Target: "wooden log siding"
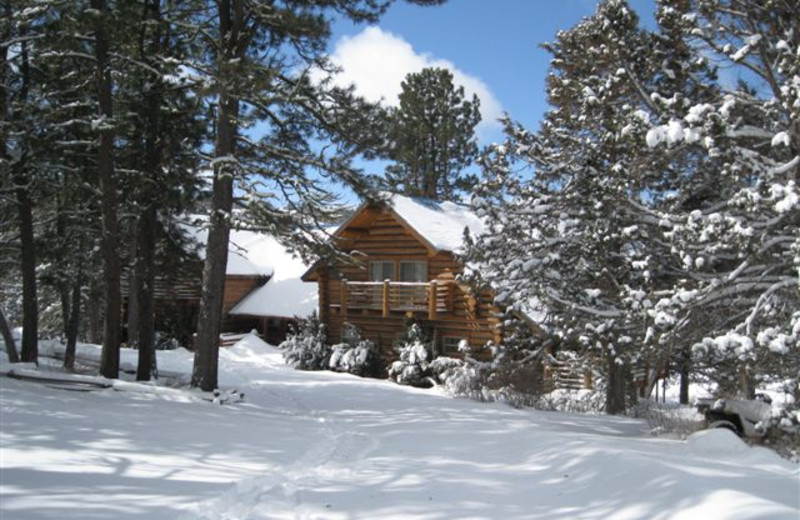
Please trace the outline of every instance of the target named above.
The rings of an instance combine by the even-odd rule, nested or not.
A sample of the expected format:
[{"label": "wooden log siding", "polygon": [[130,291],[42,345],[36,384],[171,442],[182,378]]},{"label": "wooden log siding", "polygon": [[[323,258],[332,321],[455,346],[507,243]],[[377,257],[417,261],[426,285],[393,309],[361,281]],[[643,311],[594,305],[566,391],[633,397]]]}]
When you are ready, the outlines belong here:
[{"label": "wooden log siding", "polygon": [[[354,302],[352,292],[359,282],[369,282],[369,261],[395,261],[395,272],[399,273],[399,261],[425,261],[428,267],[428,282],[421,284],[422,304],[418,310],[413,309],[410,315],[416,319],[431,321],[436,330],[436,337],[452,336],[467,340],[472,347],[481,347],[491,341],[499,341],[500,321],[497,317],[498,309],[491,304],[492,296],[487,293],[479,296],[472,307],[469,303],[469,290],[455,282],[455,277],[461,270],[461,265],[452,253],[431,251],[389,211],[365,210],[377,212],[371,215],[361,215],[351,228],[344,229],[341,234],[347,242],[347,250],[358,252],[362,261],[360,265],[339,264],[329,269],[321,269],[318,274],[321,320],[327,325],[329,342],[334,343],[341,341],[344,322],[350,323],[358,327],[366,337],[380,344],[389,358],[393,356],[392,343],[403,330],[407,316],[392,299],[392,283],[389,290],[389,313],[385,312],[384,287],[382,281],[373,286],[374,305],[358,307]],[[431,310],[429,297],[430,281],[437,281],[435,313]]]},{"label": "wooden log siding", "polygon": [[227,314],[230,310],[250,292],[264,283],[268,278],[261,276],[231,275],[227,275],[225,281],[223,299],[223,315]]}]

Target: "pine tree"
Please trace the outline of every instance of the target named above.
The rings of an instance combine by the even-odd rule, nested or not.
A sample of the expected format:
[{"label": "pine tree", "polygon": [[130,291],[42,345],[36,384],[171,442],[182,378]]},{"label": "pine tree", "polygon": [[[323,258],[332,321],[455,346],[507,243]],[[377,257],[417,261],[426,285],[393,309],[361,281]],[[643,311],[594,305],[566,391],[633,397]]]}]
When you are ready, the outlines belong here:
[{"label": "pine tree", "polygon": [[[216,388],[219,333],[229,234],[233,222],[234,184],[246,192],[253,208],[252,213],[261,228],[272,232],[301,249],[318,240],[311,226],[327,213],[331,199],[329,181],[342,182],[361,194],[370,188],[364,177],[348,164],[353,155],[362,151],[365,135],[357,123],[373,110],[347,90],[332,88],[327,81],[316,84],[310,81],[310,69],[333,70],[326,58],[325,48],[330,32],[331,16],[337,14],[358,21],[374,21],[389,5],[389,1],[363,0],[352,2],[333,0],[255,4],[239,0],[220,0],[210,13],[203,11],[197,17],[207,50],[204,61],[193,64],[192,69],[204,72],[203,89],[216,113],[214,152],[207,157],[209,167],[213,170],[213,184],[192,384],[208,391]],[[248,138],[243,131],[257,122],[264,122],[265,134],[258,139]],[[320,151],[313,150],[312,140],[331,144]],[[414,0],[419,4],[434,4],[440,1]]]},{"label": "pine tree", "polygon": [[129,344],[138,349],[137,380],[149,380],[155,361],[155,282],[158,271],[164,266],[157,263],[158,238],[165,236],[161,227],[169,227],[194,201],[197,180],[194,174],[197,164],[196,150],[200,145],[204,130],[198,119],[202,106],[191,92],[192,82],[182,74],[181,61],[200,50],[182,28],[191,21],[192,3],[168,8],[161,0],[147,0],[140,5],[138,35],[129,52],[135,57],[124,86],[128,93],[123,101],[130,105],[127,111],[129,118],[123,125],[130,135],[128,148],[120,151],[120,162],[126,166],[132,205],[130,210],[136,217],[136,225],[132,226],[133,261],[129,271],[129,313],[128,332]]},{"label": "pine tree", "polygon": [[38,327],[39,317],[36,274],[36,242],[34,224],[35,191],[39,181],[36,151],[40,133],[35,126],[35,114],[39,106],[40,99],[34,85],[36,69],[31,66],[36,57],[36,49],[32,42],[36,35],[31,19],[36,16],[22,16],[24,2],[5,2],[2,15],[2,40],[0,55],[0,80],[2,84],[1,100],[2,116],[2,144],[0,164],[11,182],[10,190],[13,194],[19,233],[19,262],[23,291],[23,334],[21,348],[21,361],[26,362],[38,362]]},{"label": "pine tree", "polygon": [[[713,378],[725,393],[752,396],[762,380],[796,380],[800,361],[800,295],[798,289],[798,252],[800,248],[800,208],[798,202],[800,124],[797,79],[800,67],[797,51],[800,41],[795,22],[800,14],[800,5],[795,1],[760,2],[741,0],[715,2],[703,1],[662,1],[661,12],[673,17],[676,32],[692,52],[683,63],[711,60],[739,78],[737,83],[715,82],[716,97],[710,100],[688,95],[674,118],[649,130],[647,142],[655,150],[694,154],[707,157],[715,166],[707,191],[719,193],[719,197],[700,196],[682,213],[665,220],[674,251],[682,258],[687,272],[683,287],[674,289],[675,297],[661,301],[658,307],[674,322],[671,333],[695,340],[694,353],[704,374]],[[666,100],[682,94],[666,90],[661,93]]]},{"label": "pine tree", "polygon": [[[605,375],[607,412],[616,414],[625,410],[632,363],[643,362],[642,346],[652,342],[647,311],[656,292],[663,288],[672,257],[664,247],[654,206],[667,194],[661,162],[634,152],[642,146],[645,123],[658,112],[647,92],[656,80],[658,68],[651,58],[652,35],[638,27],[638,16],[621,0],[602,1],[596,13],[569,30],[558,33],[556,41],[544,47],[554,55],[548,81],[548,96],[553,109],[547,113],[539,133],[534,134],[509,121],[505,122],[508,140],[483,159],[488,178],[472,201],[476,211],[487,219],[487,229],[471,249],[471,256],[497,292],[497,302],[512,307],[538,307],[548,312],[549,327],[564,348],[578,349],[597,360],[595,367]],[[529,181],[515,174],[516,166],[527,164],[534,172]]]},{"label": "pine tree", "polygon": [[477,180],[475,176],[465,174],[464,170],[473,163],[479,152],[474,129],[481,120],[479,99],[474,94],[471,100],[466,99],[463,86],[454,87],[452,72],[442,68],[426,68],[419,72],[408,74],[401,85],[402,91],[399,96],[399,108],[390,109],[387,120],[388,130],[387,157],[395,162],[386,168],[386,179],[393,191],[413,196],[420,196],[438,200],[452,199],[458,194],[469,190]]}]

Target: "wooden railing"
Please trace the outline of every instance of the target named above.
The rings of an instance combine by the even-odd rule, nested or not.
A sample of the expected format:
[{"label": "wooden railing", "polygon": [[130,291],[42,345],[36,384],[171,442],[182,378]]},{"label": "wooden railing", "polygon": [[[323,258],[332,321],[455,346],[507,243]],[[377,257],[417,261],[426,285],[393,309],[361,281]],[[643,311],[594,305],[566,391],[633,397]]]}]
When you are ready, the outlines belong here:
[{"label": "wooden railing", "polygon": [[367,309],[380,310],[384,317],[388,317],[391,312],[428,312],[428,319],[434,320],[437,315],[452,312],[453,307],[454,281],[441,279],[428,282],[396,282],[387,280],[382,282],[353,282],[342,279],[340,295],[341,299],[340,303],[341,313],[346,314],[348,309]]},{"label": "wooden railing", "polygon": [[584,363],[582,359],[557,359],[549,352],[544,359],[544,370],[545,380],[551,384],[553,389],[576,390],[594,388],[593,374]]}]

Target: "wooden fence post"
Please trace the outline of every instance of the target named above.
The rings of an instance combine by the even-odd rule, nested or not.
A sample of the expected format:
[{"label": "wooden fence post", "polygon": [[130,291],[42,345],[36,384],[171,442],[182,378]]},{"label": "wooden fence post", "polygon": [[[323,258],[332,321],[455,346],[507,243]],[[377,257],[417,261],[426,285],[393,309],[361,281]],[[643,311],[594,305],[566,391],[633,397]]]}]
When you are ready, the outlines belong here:
[{"label": "wooden fence post", "polygon": [[389,316],[390,308],[390,282],[388,279],[383,281],[382,304],[382,314],[385,319]]}]

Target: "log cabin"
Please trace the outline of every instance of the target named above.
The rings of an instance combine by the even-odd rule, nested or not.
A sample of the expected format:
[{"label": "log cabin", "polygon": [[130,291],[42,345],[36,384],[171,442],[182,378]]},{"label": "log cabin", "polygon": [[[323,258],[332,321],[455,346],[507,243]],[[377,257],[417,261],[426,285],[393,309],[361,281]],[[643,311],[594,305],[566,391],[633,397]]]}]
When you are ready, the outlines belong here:
[{"label": "log cabin", "polygon": [[465,229],[474,234],[481,231],[481,220],[464,206],[450,202],[437,202],[425,199],[393,195],[383,203],[365,203],[333,233],[332,238],[340,249],[350,254],[351,261],[341,261],[325,264],[318,262],[303,275],[303,280],[317,283],[320,319],[326,325],[329,343],[341,342],[348,323],[357,327],[363,336],[379,345],[387,359],[393,358],[393,344],[405,329],[409,320],[423,322],[432,330],[435,355],[458,355],[459,345],[465,341],[473,352],[479,351],[490,342],[500,343],[502,336],[501,313],[489,291],[479,292],[456,280],[463,267],[458,255],[462,247]]},{"label": "log cabin", "polygon": [[[256,330],[268,342],[276,345],[285,339],[289,325],[299,318],[307,317],[317,310],[317,291],[299,278],[308,269],[307,265],[287,251],[277,240],[266,234],[243,230],[231,230],[223,299],[223,319],[219,329],[224,333],[241,333]],[[197,218],[181,227],[190,246],[183,245],[183,255],[167,254],[168,259],[183,256],[187,257],[177,266],[172,267],[170,275],[157,277],[155,285],[156,311],[156,329],[166,332],[187,346],[191,346],[191,335],[196,329],[202,282],[202,270],[207,233]],[[129,287],[127,274],[122,281],[123,302],[127,307]]]}]

